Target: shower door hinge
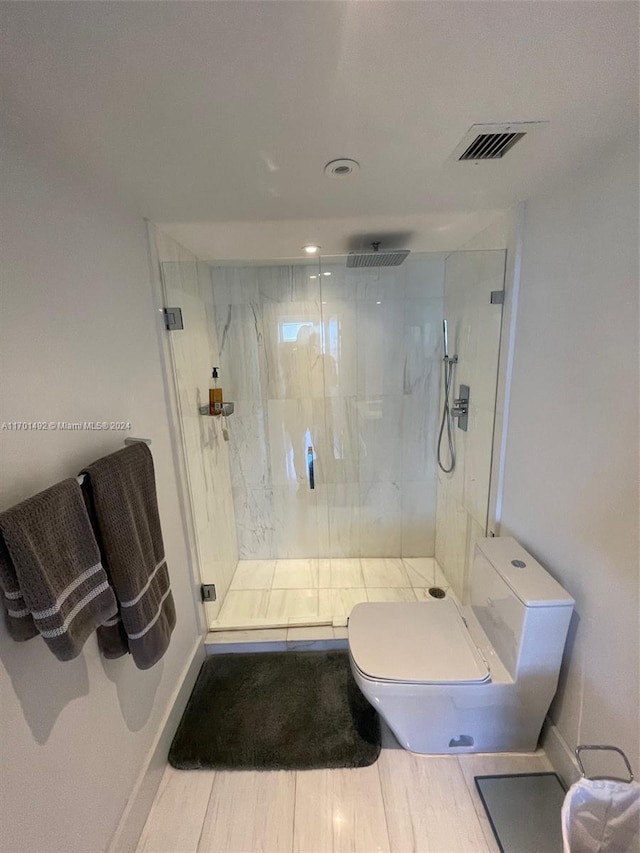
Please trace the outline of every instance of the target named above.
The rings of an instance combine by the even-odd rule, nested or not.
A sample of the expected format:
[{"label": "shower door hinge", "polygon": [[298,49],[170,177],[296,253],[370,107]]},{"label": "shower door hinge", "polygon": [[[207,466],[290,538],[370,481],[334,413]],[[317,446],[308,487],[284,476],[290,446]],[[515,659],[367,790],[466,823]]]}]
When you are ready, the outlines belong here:
[{"label": "shower door hinge", "polygon": [[163,310],[164,321],[166,330],[181,330],[184,328],[183,323],[181,308],[177,307],[165,308]]},{"label": "shower door hinge", "polygon": [[201,594],[203,602],[215,602],[217,597],[216,592],[215,584],[201,584]]},{"label": "shower door hinge", "polygon": [[504,304],[504,300],[505,294],[504,290],[500,290],[498,291],[492,291],[490,297],[490,304]]}]

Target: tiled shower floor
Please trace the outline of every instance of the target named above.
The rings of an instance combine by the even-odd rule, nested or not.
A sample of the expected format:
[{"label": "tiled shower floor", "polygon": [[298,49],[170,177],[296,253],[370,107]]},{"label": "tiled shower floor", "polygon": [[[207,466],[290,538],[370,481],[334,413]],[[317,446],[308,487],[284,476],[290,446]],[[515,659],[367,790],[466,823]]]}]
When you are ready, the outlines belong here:
[{"label": "tiled shower floor", "polygon": [[299,559],[240,561],[234,575],[217,620],[210,626],[213,631],[243,628],[282,627],[319,624],[344,626],[351,610],[357,603],[367,601],[416,601],[428,599],[428,587],[439,586],[449,592],[449,585],[434,558],[412,558]]}]

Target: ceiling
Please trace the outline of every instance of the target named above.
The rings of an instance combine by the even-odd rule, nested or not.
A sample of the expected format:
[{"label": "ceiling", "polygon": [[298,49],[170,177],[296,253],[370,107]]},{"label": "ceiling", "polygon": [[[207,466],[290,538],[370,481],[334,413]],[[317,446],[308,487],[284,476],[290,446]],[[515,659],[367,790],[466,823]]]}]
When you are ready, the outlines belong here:
[{"label": "ceiling", "polygon": [[[296,254],[303,243],[315,240],[331,253],[343,253],[355,234],[404,232],[407,245],[415,250],[456,248],[503,210],[597,153],[626,126],[638,126],[638,4],[634,2],[443,1],[333,2],[262,0],[258,2],[21,2],[0,4],[4,114],[15,133],[38,145],[44,154],[158,223],[203,258],[226,258],[250,244],[252,252]],[[454,149],[474,122],[549,121],[545,129],[525,138],[501,161],[476,164],[449,160]],[[322,175],[326,161],[350,156],[362,165],[358,175],[336,181]]]}]

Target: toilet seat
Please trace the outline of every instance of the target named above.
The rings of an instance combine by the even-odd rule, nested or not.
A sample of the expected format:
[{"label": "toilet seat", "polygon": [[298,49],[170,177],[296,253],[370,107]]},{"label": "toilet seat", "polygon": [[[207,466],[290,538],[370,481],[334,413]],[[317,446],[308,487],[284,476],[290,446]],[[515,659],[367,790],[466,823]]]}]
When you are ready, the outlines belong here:
[{"label": "toilet seat", "polygon": [[487,664],[471,637],[465,623],[451,598],[437,601],[398,603],[393,602],[363,603],[356,605],[351,612],[348,625],[349,648],[353,662],[363,676],[380,681],[432,684],[479,684],[491,680]]}]

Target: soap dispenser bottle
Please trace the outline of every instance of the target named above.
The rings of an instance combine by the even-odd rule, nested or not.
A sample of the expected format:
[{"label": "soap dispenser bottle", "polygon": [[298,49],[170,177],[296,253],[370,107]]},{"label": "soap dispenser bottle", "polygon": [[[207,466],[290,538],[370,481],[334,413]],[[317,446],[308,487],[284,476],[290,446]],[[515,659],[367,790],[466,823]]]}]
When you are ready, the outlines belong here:
[{"label": "soap dispenser bottle", "polygon": [[[221,408],[223,401],[223,394],[222,390],[218,385],[218,367],[213,367],[210,387],[209,392],[209,414],[217,416],[221,414]],[[216,410],[216,406],[219,406],[218,410]]]}]

